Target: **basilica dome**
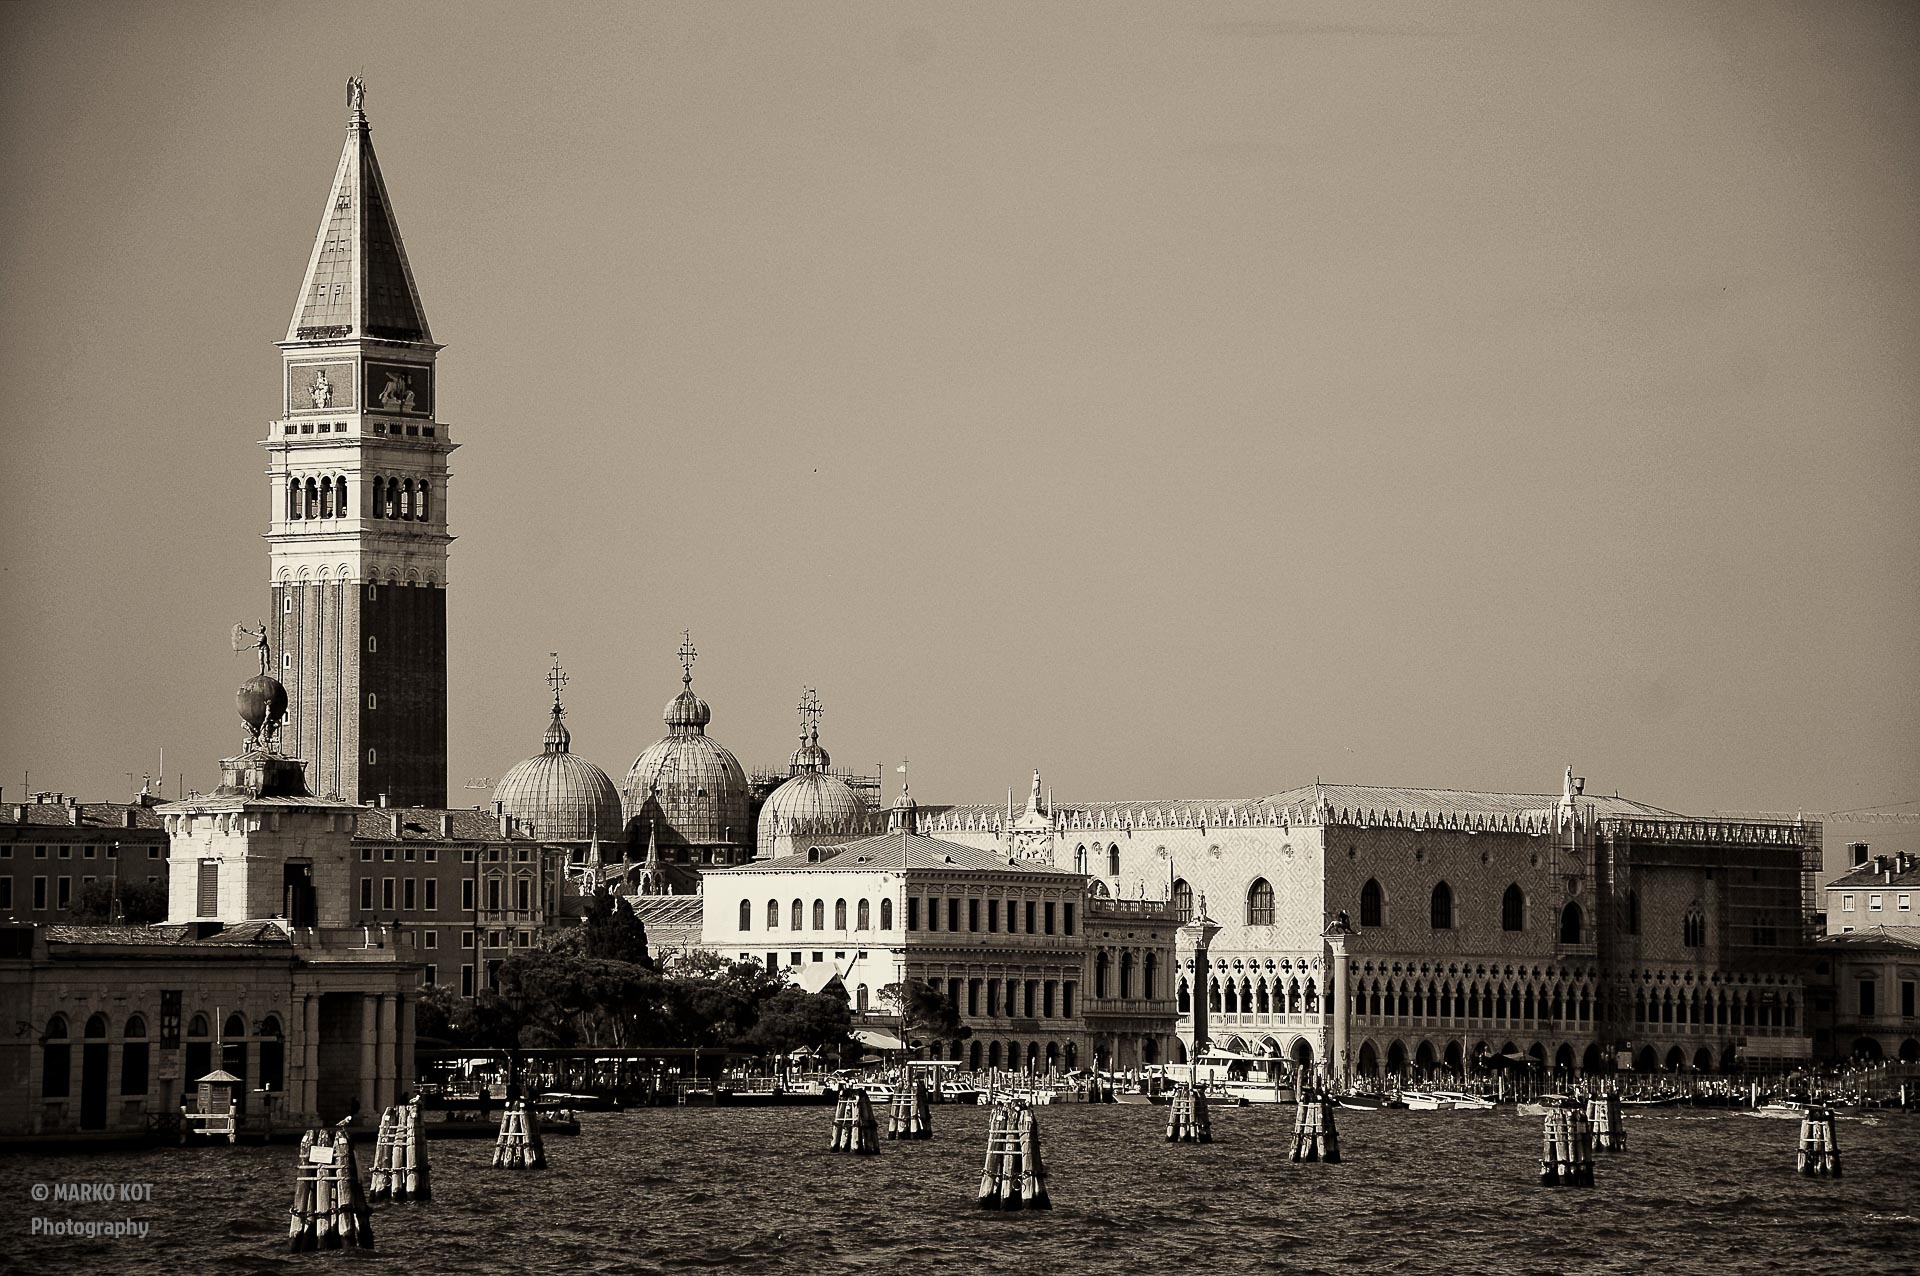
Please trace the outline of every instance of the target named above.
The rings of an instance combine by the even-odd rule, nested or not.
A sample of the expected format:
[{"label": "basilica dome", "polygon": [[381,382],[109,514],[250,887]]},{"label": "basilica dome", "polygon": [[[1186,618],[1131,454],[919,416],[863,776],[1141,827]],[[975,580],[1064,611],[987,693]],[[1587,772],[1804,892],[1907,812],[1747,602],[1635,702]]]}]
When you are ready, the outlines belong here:
[{"label": "basilica dome", "polygon": [[812,837],[860,832],[866,811],[859,797],[843,779],[827,772],[831,760],[826,750],[819,745],[817,723],[812,723],[802,736],[801,744],[790,759],[790,776],[767,799],[760,812],[756,841],[756,858],[769,859],[788,852],[800,842]]},{"label": "basilica dome", "polygon": [[639,755],[628,772],[622,797],[629,844],[642,846],[655,837],[663,849],[748,846],[752,831],[749,821],[749,786],[743,767],[731,752],[705,733],[712,711],[691,689],[691,645],[683,649],[683,690],[667,704],[663,717],[669,733]]},{"label": "basilica dome", "polygon": [[514,765],[492,792],[496,809],[509,815],[539,838],[558,841],[616,840],[624,825],[619,795],[609,776],[595,764],[570,753],[570,733],[563,722],[564,710],[556,697],[541,753]]}]

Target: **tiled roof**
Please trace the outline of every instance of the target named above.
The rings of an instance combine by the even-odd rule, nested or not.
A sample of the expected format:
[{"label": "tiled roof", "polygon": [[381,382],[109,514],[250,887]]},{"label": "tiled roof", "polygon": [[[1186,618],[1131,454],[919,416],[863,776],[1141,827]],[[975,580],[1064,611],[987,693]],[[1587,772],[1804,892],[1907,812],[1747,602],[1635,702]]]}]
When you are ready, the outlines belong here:
[{"label": "tiled roof", "polygon": [[1883,945],[1920,949],[1920,926],[1892,927],[1883,925],[1837,934],[1831,934],[1818,937],[1817,943],[1844,946],[1860,946]]},{"label": "tiled roof", "polygon": [[1845,888],[1861,889],[1920,885],[1920,856],[1907,855],[1904,860],[1906,867],[1901,869],[1902,858],[1898,856],[1880,857],[1852,868],[1829,883],[1827,889]]},{"label": "tiled roof", "polygon": [[346,140],[286,340],[293,341],[373,337],[430,343],[431,337],[363,113],[355,112],[349,123]]},{"label": "tiled roof", "polygon": [[[1464,814],[1515,815],[1553,810],[1561,800],[1561,794],[1524,793],[1338,784],[1314,784],[1283,791],[1261,800],[1264,804],[1278,808],[1313,804],[1320,796],[1336,808],[1371,810],[1427,811]],[[1677,813],[1619,797],[1582,794],[1576,800],[1580,806],[1593,808],[1600,817],[1683,818]]]},{"label": "tiled roof", "polygon": [[[393,821],[397,817],[399,824],[399,841],[469,841],[502,842],[498,819],[491,811],[466,808],[391,808],[361,807],[357,813],[356,839],[380,842],[394,842]],[[451,836],[441,834],[442,814],[451,815]],[[523,842],[530,841],[523,832],[512,840]]]},{"label": "tiled roof", "polygon": [[120,926],[90,925],[52,925],[45,928],[50,943],[175,947],[255,945],[290,946],[291,940],[283,924],[271,919],[237,923],[207,936],[195,938],[195,926],[179,924]]},{"label": "tiled roof", "polygon": [[987,850],[922,835],[893,832],[837,845],[817,848],[817,859],[806,852],[714,872],[753,873],[849,869],[897,870],[902,867],[922,870],[1016,872],[1051,874],[1060,872],[1052,867],[1003,857]]},{"label": "tiled roof", "polygon": [[[1179,828],[1314,822],[1322,799],[1337,818],[1378,817],[1393,813],[1461,820],[1536,821],[1546,818],[1560,802],[1560,795],[1316,783],[1282,791],[1263,798],[1185,799],[1060,803],[1051,814],[1066,835],[1126,828]],[[926,805],[920,808],[921,825],[936,831],[993,831],[1007,822],[1005,804]],[[1586,794],[1577,799],[1583,810],[1591,809],[1597,816],[1654,819],[1682,818],[1675,813],[1627,799]]]},{"label": "tiled roof", "polygon": [[162,924],[129,926],[83,925],[51,925],[45,928],[49,942],[84,944],[121,944],[174,945],[188,941],[192,933],[191,926]]},{"label": "tiled roof", "polygon": [[646,925],[701,925],[702,897],[698,895],[637,895],[626,897],[636,917]]},{"label": "tiled roof", "polygon": [[[133,811],[135,829],[160,830],[162,823],[154,808],[125,803],[79,803],[78,808],[81,815],[80,828],[122,828],[125,811]],[[6,820],[17,827],[22,824],[38,827],[75,827],[71,809],[64,804],[48,803],[21,803],[24,818],[20,821]],[[11,818],[11,809],[2,813]]]}]

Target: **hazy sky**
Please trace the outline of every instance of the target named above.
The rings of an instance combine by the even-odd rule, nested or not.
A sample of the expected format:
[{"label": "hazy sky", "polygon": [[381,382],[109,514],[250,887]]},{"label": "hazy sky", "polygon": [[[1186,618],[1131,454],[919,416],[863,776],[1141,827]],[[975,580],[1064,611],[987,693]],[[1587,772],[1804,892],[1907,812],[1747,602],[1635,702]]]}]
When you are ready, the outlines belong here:
[{"label": "hazy sky", "polygon": [[[239,741],[227,631],[267,607],[265,423],[277,413],[278,354],[343,140],[342,80],[364,74],[374,139],[441,355],[441,416],[452,424],[452,801],[539,747],[549,650],[563,654],[575,748],[621,779],[677,687],[680,630],[693,630],[714,733],[750,766],[785,760],[802,683],[820,688],[824,742],[844,766],[910,759],[921,800],[996,800],[1037,765],[1062,799],[1256,796],[1310,780],[1553,790],[1568,762],[1595,788],[1685,810],[1861,807],[1920,799],[1920,8],[1823,3],[934,5],[22,4],[0,5],[0,715],[0,783],[115,798],[157,759],[204,787]],[[1868,832],[1883,847],[1920,844],[1913,827]]]}]

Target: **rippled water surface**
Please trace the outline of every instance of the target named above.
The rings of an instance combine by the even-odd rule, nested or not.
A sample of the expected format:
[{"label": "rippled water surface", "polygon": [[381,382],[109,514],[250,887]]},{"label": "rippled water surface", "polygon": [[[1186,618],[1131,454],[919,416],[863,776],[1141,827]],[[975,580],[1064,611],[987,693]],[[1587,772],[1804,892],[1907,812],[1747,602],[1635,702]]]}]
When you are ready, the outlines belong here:
[{"label": "rippled water surface", "polygon": [[[935,1139],[859,1158],[826,1152],[831,1108],[673,1110],[586,1114],[580,1137],[549,1139],[546,1172],[494,1171],[486,1140],[433,1143],[434,1201],[375,1206],[372,1255],[288,1255],[283,1248],[296,1159],[292,1145],[54,1156],[6,1155],[0,1167],[0,1267],[21,1271],[288,1272],[367,1264],[396,1272],[676,1272],[721,1269],[761,1272],[1234,1272],[1276,1267],[1297,1271],[1599,1272],[1804,1270],[1837,1273],[1912,1273],[1920,1263],[1920,1116],[1842,1121],[1843,1179],[1810,1181],[1793,1173],[1796,1122],[1680,1110],[1629,1118],[1629,1150],[1599,1156],[1594,1189],[1541,1188],[1535,1179],[1541,1122],[1511,1113],[1342,1113],[1344,1164],[1295,1166],[1284,1159],[1291,1108],[1217,1110],[1211,1146],[1166,1145],[1163,1108],[1059,1106],[1040,1110],[1054,1209],[1043,1213],[983,1213],[972,1202],[984,1154],[985,1108],[935,1107]],[[59,1181],[152,1182],[152,1204],[34,1205],[32,1184]],[[31,1235],[32,1216],[146,1219],[149,1237],[92,1241]]]}]

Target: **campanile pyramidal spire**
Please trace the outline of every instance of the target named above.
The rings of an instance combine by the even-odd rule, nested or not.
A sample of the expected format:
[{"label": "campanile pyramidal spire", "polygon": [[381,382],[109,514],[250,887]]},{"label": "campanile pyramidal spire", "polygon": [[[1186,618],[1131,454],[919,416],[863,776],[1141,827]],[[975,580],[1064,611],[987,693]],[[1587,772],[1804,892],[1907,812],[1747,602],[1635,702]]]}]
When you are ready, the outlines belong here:
[{"label": "campanile pyramidal spire", "polygon": [[347,136],[282,350],[284,415],[267,427],[272,514],[270,531],[273,645],[290,701],[284,734],[289,751],[308,760],[311,791],[355,803],[385,798],[393,805],[445,806],[447,779],[446,571],[449,543],[446,508],[450,430],[435,414],[437,344],[433,342],[370,136],[361,81],[347,81]]}]

